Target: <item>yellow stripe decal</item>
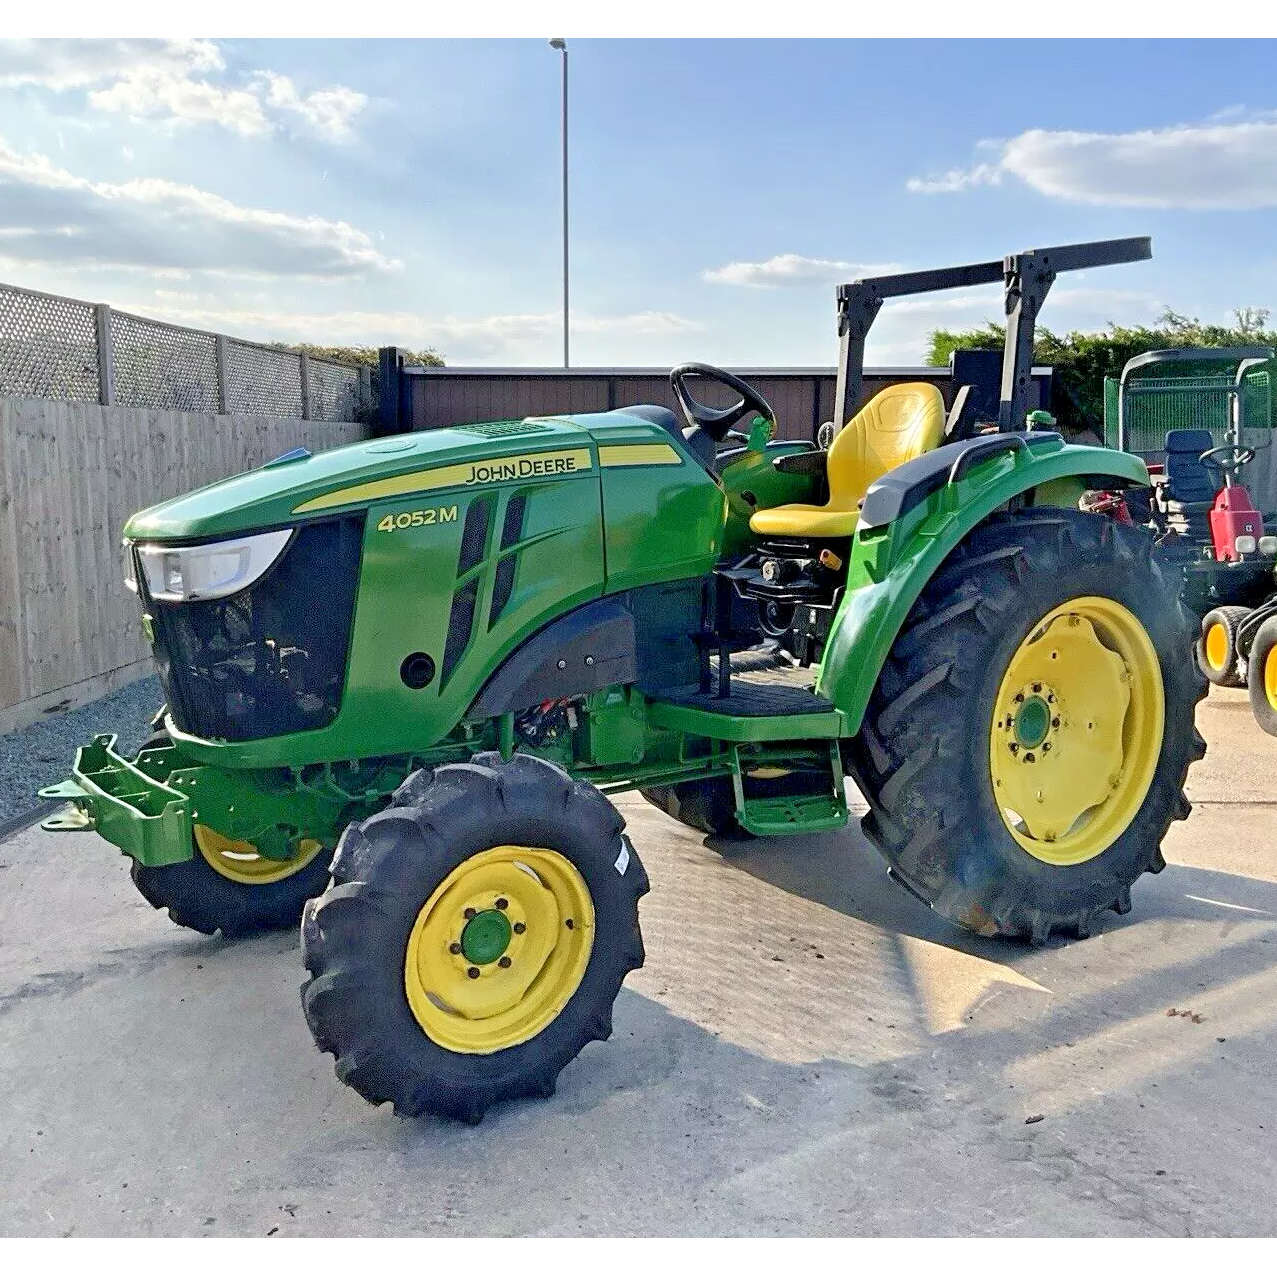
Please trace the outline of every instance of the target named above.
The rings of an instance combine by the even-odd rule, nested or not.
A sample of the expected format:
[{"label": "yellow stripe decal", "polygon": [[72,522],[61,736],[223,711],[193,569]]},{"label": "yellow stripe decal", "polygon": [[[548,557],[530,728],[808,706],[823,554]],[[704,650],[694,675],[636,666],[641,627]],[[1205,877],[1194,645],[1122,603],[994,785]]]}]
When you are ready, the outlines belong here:
[{"label": "yellow stripe decal", "polygon": [[372,501],[448,487],[479,486],[509,481],[564,476],[592,470],[592,459],[589,449],[577,449],[519,454],[419,471],[363,483],[312,498],[295,508],[294,514],[307,513],[355,503]]},{"label": "yellow stripe decal", "polygon": [[666,443],[622,445],[601,446],[599,450],[600,464],[604,467],[647,465],[682,465],[683,459],[671,445]]}]

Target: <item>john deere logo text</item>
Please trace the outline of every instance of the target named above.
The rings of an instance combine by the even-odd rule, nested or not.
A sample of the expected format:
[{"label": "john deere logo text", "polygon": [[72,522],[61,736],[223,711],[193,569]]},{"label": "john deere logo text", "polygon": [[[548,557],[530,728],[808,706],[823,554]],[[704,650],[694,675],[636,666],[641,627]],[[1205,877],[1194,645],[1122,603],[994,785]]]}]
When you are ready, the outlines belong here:
[{"label": "john deere logo text", "polygon": [[[542,456],[526,456],[473,465],[465,481],[466,485],[498,482],[535,477],[573,473],[579,469],[580,453],[561,453]],[[586,453],[586,469],[589,463]]]}]

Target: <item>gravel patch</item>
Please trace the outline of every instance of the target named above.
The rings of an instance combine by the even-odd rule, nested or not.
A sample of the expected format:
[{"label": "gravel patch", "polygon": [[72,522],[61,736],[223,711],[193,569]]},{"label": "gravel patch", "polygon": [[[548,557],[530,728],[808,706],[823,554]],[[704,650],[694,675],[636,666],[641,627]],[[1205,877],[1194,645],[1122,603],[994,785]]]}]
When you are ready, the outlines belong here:
[{"label": "gravel patch", "polygon": [[75,709],[52,714],[23,729],[0,736],[0,823],[32,810],[39,805],[38,788],[68,778],[76,747],[87,743],[96,733],[116,732],[121,748],[136,750],[150,733],[149,721],[164,700],[158,681],[153,675]]}]

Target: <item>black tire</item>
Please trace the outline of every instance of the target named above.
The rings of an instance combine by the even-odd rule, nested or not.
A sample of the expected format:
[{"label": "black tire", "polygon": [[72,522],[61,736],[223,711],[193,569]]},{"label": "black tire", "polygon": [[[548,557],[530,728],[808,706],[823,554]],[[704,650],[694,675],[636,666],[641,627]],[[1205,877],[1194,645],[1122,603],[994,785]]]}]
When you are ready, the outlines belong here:
[{"label": "black tire", "polygon": [[[1206,752],[1193,715],[1207,687],[1189,651],[1194,623],[1178,602],[1173,582],[1152,557],[1148,535],[1093,515],[1061,510],[997,515],[974,531],[927,584],[896,638],[848,757],[854,777],[871,806],[861,825],[903,886],[947,918],[982,935],[1023,936],[1042,944],[1056,930],[1085,936],[1105,910],[1129,911],[1131,884],[1143,873],[1164,868],[1159,846],[1171,821],[1187,817],[1191,807],[1182,790],[1189,766]],[[1014,652],[1049,610],[1085,594],[1116,600],[1137,618],[1152,642],[1161,666],[1165,708],[1163,743],[1149,789],[1135,817],[1107,848],[1092,859],[1069,866],[1050,864],[1032,855],[1013,839],[995,800],[987,752],[998,688]]]},{"label": "black tire", "polygon": [[1277,670],[1269,671],[1269,663],[1277,663],[1277,617],[1272,617],[1261,624],[1252,641],[1247,662],[1247,684],[1252,712],[1258,724],[1265,733],[1277,737],[1277,708],[1268,694],[1268,686],[1277,687]]},{"label": "black tire", "polygon": [[[730,777],[719,777],[644,788],[638,791],[650,803],[679,822],[701,833],[733,840],[749,840],[757,837],[736,820],[734,790]],[[802,772],[791,772],[783,775],[766,777],[744,774],[746,797],[780,797],[811,792],[811,783]]]},{"label": "black tire", "polygon": [[[1195,650],[1198,667],[1210,683],[1223,687],[1242,687],[1247,685],[1240,672],[1237,639],[1238,627],[1252,610],[1243,606],[1224,606],[1213,609],[1202,618],[1199,635],[1196,641]],[[1215,627],[1226,646],[1220,665],[1213,664],[1207,649],[1207,637]]]},{"label": "black tire", "polygon": [[[318,1048],[335,1056],[337,1077],[374,1104],[390,1101],[401,1116],[437,1115],[476,1123],[495,1102],[554,1093],[558,1073],[590,1042],[611,1036],[613,1004],[626,975],[645,960],[636,904],[649,887],[642,865],[623,834],[624,818],[596,788],[535,757],[518,755],[505,762],[493,752],[468,762],[416,772],[398,789],[390,808],[346,829],[334,859],[332,884],[322,897],[307,906],[302,926],[303,958],[311,976],[302,987],[302,1006]],[[481,851],[510,844],[552,850],[571,862],[588,887],[595,914],[594,940],[583,977],[561,1011],[531,1039],[485,1054],[450,1050],[428,1037],[411,1009],[405,990],[405,960],[410,937],[422,906],[450,873]]]},{"label": "black tire", "polygon": [[[171,866],[151,867],[132,862],[131,879],[143,897],[156,909],[166,909],[172,922],[211,936],[219,931],[227,938],[237,938],[265,931],[290,929],[298,925],[306,901],[322,892],[328,881],[330,855],[322,850],[295,873],[276,882],[252,884],[235,881],[222,875],[207,862],[196,844],[192,859]],[[154,733],[138,751],[170,743],[170,736],[164,731]]]},{"label": "black tire", "polygon": [[741,826],[735,816],[735,802],[732,783],[729,777],[713,777],[706,779],[683,782],[674,785],[652,786],[638,790],[644,799],[680,823],[701,833],[732,839],[749,840],[755,836]]}]

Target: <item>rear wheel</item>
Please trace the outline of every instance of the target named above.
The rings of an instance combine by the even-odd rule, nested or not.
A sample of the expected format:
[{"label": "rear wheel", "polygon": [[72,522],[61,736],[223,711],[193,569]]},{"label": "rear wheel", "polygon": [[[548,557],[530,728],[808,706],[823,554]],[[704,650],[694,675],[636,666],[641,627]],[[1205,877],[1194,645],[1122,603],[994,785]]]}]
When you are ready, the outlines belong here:
[{"label": "rear wheel", "polygon": [[599,791],[534,756],[485,754],[470,762],[415,773],[397,790],[392,807],[346,829],[334,860],[332,886],[307,908],[302,928],[304,961],[311,975],[301,990],[306,1018],[319,1048],[335,1056],[337,1076],[374,1104],[389,1101],[404,1116],[434,1114],[476,1122],[489,1106],[505,1099],[553,1094],[558,1073],[588,1042],[611,1036],[613,1003],[626,974],[644,962],[636,902],[649,889],[642,866],[622,832],[624,819]]},{"label": "rear wheel", "polygon": [[1159,846],[1169,824],[1191,810],[1182,790],[1189,765],[1205,752],[1193,715],[1206,687],[1190,655],[1191,622],[1155,561],[1146,535],[1094,516],[1062,510],[999,516],[976,530],[925,587],[893,646],[850,754],[854,776],[872,807],[862,825],[905,887],[952,921],[985,935],[1019,935],[1041,943],[1055,930],[1087,935],[1100,913],[1130,909],[1130,884],[1143,873],[1164,868]]},{"label": "rear wheel", "polygon": [[1202,618],[1201,632],[1196,644],[1197,663],[1201,671],[1212,684],[1224,687],[1240,687],[1246,685],[1246,680],[1241,677],[1238,658],[1237,633],[1239,626],[1249,613],[1250,609],[1238,606],[1224,606],[1212,610]]},{"label": "rear wheel", "polygon": [[1277,736],[1277,616],[1264,622],[1257,631],[1251,645],[1247,663],[1249,699],[1254,716],[1260,727],[1269,735]]}]

